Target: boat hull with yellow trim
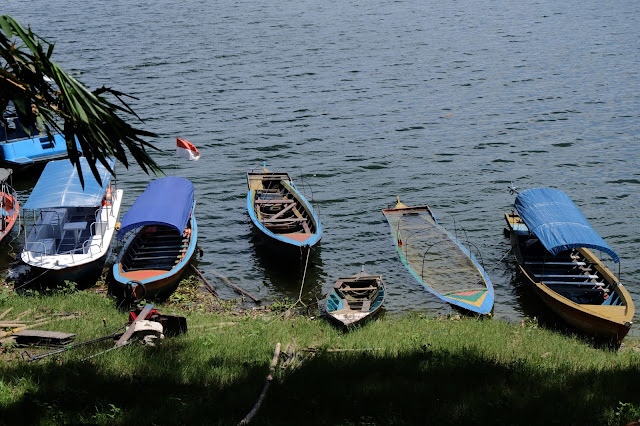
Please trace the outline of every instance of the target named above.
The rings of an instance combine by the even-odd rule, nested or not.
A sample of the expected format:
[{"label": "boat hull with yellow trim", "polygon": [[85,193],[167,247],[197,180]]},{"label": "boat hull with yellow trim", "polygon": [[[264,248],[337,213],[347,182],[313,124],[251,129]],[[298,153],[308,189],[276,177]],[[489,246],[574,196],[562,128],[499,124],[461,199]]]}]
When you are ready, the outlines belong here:
[{"label": "boat hull with yellow trim", "polygon": [[[523,192],[521,199],[517,199],[516,208],[523,212],[526,222],[518,212],[505,213],[505,218],[514,256],[524,277],[544,304],[566,323],[575,329],[591,336],[619,341],[626,336],[632,324],[635,308],[630,294],[614,275],[591,250],[597,249],[611,254],[615,262],[620,259],[604,242],[596,233],[566,195],[556,190],[536,189]],[[562,231],[561,244],[551,241],[553,234]],[[543,207],[546,211],[532,210],[535,203]],[[553,230],[557,223],[562,225],[561,230]],[[553,205],[553,212],[547,209]],[[575,232],[570,231],[574,226]]]},{"label": "boat hull with yellow trim", "polygon": [[443,301],[472,314],[487,315],[491,313],[494,302],[494,291],[490,278],[473,254],[455,237],[439,225],[428,205],[409,207],[398,201],[396,208],[384,209],[383,213],[389,223],[394,243],[401,261],[416,280],[427,290]]}]

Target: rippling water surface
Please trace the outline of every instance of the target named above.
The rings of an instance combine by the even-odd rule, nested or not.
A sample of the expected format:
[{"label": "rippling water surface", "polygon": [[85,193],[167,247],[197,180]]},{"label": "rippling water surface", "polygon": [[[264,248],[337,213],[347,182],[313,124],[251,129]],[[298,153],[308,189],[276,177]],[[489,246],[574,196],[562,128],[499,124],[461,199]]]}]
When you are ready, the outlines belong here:
[{"label": "rippling water surface", "polygon": [[[448,310],[413,280],[398,259],[381,209],[393,204],[397,194],[407,204],[429,204],[443,225],[468,239],[479,251],[496,289],[495,317],[517,321],[527,315],[527,296],[518,288],[508,242],[503,236],[504,214],[514,202],[506,187],[512,182],[519,187],[553,186],[568,193],[597,230],[622,258],[622,279],[640,305],[639,216],[640,31],[637,25],[640,2],[623,0],[602,6],[601,2],[507,1],[382,1],[344,0],[283,2],[230,0],[130,1],[7,0],[3,9],[55,45],[54,60],[90,87],[110,86],[140,98],[130,104],[145,121],[141,126],[160,135],[153,143],[163,151],[153,155],[169,174],[185,176],[196,184],[202,257],[198,264],[225,298],[238,297],[206,270],[215,269],[266,301],[298,296],[301,275],[287,273],[256,250],[245,205],[246,183],[245,172],[266,162],[272,170],[288,170],[318,207],[326,234],[306,276],[303,290],[306,302],[319,298],[339,276],[354,274],[363,264],[368,272],[383,275],[388,285],[387,312],[414,311],[433,313]],[[126,191],[125,209],[129,207],[150,178],[137,169],[120,167],[118,179]],[[203,155],[199,162],[177,163],[173,154],[177,135],[194,143]],[[26,199],[31,184],[25,179],[21,196]]]}]

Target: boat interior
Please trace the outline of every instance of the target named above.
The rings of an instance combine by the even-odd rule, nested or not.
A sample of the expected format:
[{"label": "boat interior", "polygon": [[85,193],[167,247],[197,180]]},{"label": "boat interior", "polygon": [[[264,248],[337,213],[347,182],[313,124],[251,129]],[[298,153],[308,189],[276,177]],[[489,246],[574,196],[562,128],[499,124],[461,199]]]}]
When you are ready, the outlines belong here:
[{"label": "boat interior", "polygon": [[611,283],[594,264],[587,259],[578,249],[567,250],[555,256],[549,253],[537,239],[531,238],[524,243],[522,251],[525,269],[534,280],[542,283],[555,292],[578,304],[601,305],[619,305],[624,304],[614,289],[615,283]]},{"label": "boat interior", "polygon": [[269,173],[262,175],[261,180],[262,184],[256,189],[254,204],[257,217],[264,226],[271,231],[277,234],[288,234],[292,233],[311,234],[315,232],[315,226],[308,213],[299,201],[290,192],[282,182],[284,179],[289,180],[286,174]]},{"label": "boat interior", "polygon": [[145,274],[141,271],[170,271],[180,262],[185,255],[190,241],[191,231],[190,227],[186,228],[182,235],[174,228],[162,225],[147,225],[140,230],[122,257],[121,264],[122,272],[126,274],[129,278],[142,279],[147,278],[141,275],[134,277],[129,275],[138,271],[136,275]]},{"label": "boat interior", "polygon": [[88,243],[93,235],[99,235],[105,231],[106,223],[100,220],[100,207],[71,207],[69,208],[56,208],[40,210],[35,222],[27,237],[26,250],[43,255],[71,254],[88,253]]},{"label": "boat interior", "polygon": [[362,311],[366,312],[370,310],[372,306],[380,297],[381,301],[384,295],[379,286],[378,281],[375,277],[370,278],[362,278],[355,280],[351,279],[343,281],[336,289],[339,298],[343,299],[343,308],[358,311]]}]

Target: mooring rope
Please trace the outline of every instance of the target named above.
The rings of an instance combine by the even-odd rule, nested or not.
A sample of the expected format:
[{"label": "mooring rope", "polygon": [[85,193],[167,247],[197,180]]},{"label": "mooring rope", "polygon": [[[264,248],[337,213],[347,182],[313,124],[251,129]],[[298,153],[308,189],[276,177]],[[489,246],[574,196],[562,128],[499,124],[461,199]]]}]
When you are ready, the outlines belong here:
[{"label": "mooring rope", "polygon": [[15,291],[24,287],[28,285],[42,277],[45,274],[50,271],[49,269],[45,269],[41,274],[17,287],[15,287],[11,290],[14,291]]},{"label": "mooring rope", "polygon": [[298,304],[298,302],[305,306],[306,307],[307,306],[301,299],[303,291],[306,274],[308,266],[308,262],[311,250],[311,247],[307,247],[307,255],[303,272],[303,275],[298,300],[294,304],[292,307]]}]

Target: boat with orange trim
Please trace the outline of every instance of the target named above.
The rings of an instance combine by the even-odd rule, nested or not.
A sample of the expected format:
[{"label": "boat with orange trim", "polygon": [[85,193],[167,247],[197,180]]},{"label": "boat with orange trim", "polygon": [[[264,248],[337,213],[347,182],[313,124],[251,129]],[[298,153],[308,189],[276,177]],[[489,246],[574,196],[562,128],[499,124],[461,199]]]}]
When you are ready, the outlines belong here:
[{"label": "boat with orange trim", "polygon": [[395,208],[384,209],[383,213],[389,223],[394,242],[401,261],[417,281],[438,298],[454,306],[475,314],[486,315],[491,313],[494,302],[494,290],[488,275],[472,253],[455,237],[439,225],[428,205],[411,207],[404,205],[398,198]]},{"label": "boat with orange trim", "polygon": [[115,284],[123,290],[125,298],[136,300],[147,299],[161,299],[167,297],[178,285],[195,251],[197,239],[197,225],[194,213],[195,209],[194,188],[192,183],[185,178],[169,176],[152,181],[124,216],[118,234],[118,239],[125,240],[124,245],[113,268],[113,277]]},{"label": "boat with orange trim", "polygon": [[12,186],[10,181],[12,170],[10,169],[0,168],[0,211],[1,215],[0,222],[0,243],[10,231],[11,231],[19,215],[20,208],[15,189]]}]

